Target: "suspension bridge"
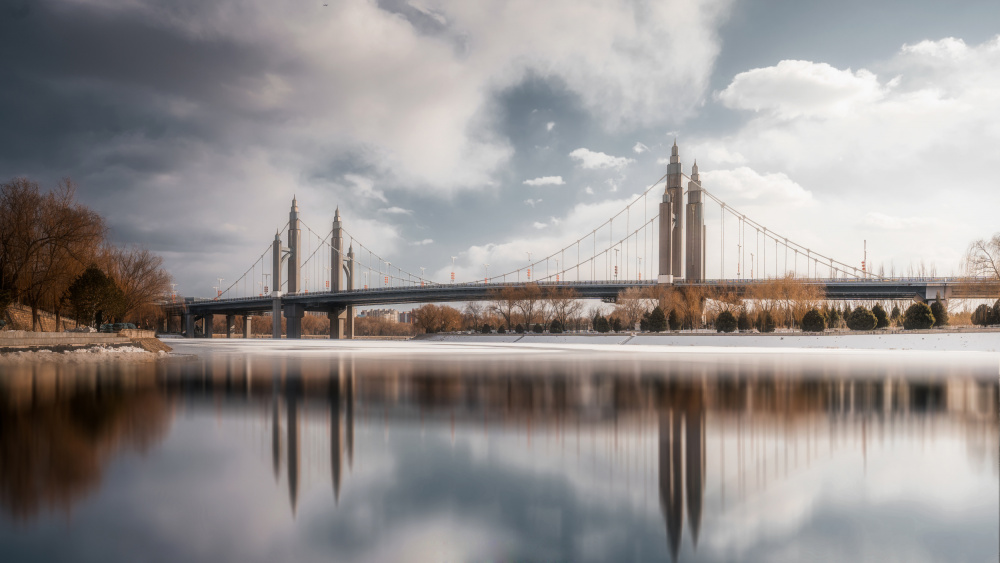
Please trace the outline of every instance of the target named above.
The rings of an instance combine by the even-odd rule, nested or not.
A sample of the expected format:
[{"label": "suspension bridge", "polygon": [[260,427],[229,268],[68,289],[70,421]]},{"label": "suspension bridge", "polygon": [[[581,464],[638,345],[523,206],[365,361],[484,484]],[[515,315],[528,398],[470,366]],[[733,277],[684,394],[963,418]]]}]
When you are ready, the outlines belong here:
[{"label": "suspension bridge", "polygon": [[[281,316],[285,317],[287,338],[301,338],[301,320],[306,311],[328,314],[331,338],[353,338],[354,307],[376,305],[487,300],[499,289],[535,283],[546,289],[573,290],[579,298],[613,300],[625,288],[664,285],[744,292],[761,283],[790,274],[808,284],[822,288],[828,300],[867,300],[948,299],[959,292],[965,297],[982,297],[955,279],[934,277],[888,278],[850,264],[803,245],[748,217],[703,187],[696,161],[689,176],[683,172],[678,147],[674,142],[666,173],[610,218],[568,244],[549,252],[524,251],[529,258],[523,266],[491,275],[486,264],[483,279],[457,281],[453,262],[450,280],[439,282],[401,268],[362,242],[346,228],[338,207],[330,229],[313,229],[301,218],[297,200],[293,198],[288,220],[254,262],[228,286],[219,285],[214,299],[191,299],[166,306],[167,316],[180,316],[184,335],[194,337],[196,323],[202,321],[202,336],[212,336],[212,315],[227,315],[230,328],[236,315],[244,318],[244,337],[249,336],[250,316],[271,313],[272,337],[281,338]],[[710,245],[705,206],[709,201],[718,206],[718,246]],[[717,252],[720,277],[708,280],[705,267]]]}]

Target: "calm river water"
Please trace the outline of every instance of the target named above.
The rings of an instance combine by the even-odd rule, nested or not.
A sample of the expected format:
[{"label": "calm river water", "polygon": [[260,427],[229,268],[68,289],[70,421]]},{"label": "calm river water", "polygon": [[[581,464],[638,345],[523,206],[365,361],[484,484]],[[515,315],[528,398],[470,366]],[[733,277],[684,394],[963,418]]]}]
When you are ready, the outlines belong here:
[{"label": "calm river water", "polygon": [[218,341],[178,344],[175,351],[194,355],[146,364],[5,366],[0,375],[0,561],[414,561],[441,562],[538,561],[997,561],[1000,527],[997,356],[987,354],[814,351],[809,353],[613,351],[582,348],[360,344],[333,349],[273,343],[236,344]]}]

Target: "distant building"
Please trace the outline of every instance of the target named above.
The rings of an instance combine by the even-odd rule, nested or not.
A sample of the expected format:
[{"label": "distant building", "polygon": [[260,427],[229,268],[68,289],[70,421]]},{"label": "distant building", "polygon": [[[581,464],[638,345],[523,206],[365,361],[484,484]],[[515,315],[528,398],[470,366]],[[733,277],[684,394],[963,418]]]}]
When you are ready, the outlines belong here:
[{"label": "distant building", "polygon": [[401,312],[395,309],[369,309],[371,310],[361,311],[357,314],[358,318],[381,319],[390,320],[388,321],[410,324],[412,321],[412,317],[410,311]]}]

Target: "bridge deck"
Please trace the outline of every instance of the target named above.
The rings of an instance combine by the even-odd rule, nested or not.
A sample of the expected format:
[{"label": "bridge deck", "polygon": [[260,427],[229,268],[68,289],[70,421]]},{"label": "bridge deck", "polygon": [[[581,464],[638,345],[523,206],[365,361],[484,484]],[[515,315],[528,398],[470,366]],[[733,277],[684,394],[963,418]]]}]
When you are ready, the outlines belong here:
[{"label": "bridge deck", "polygon": [[[339,292],[318,292],[281,295],[282,305],[299,305],[309,311],[328,311],[337,307],[488,300],[492,292],[508,287],[524,287],[525,283],[477,284],[464,284],[413,286],[355,290]],[[807,285],[821,286],[829,300],[882,300],[933,299],[936,293],[944,298],[957,297],[990,299],[997,296],[997,285],[990,283],[975,283],[953,278],[908,278],[887,280],[803,280]],[[245,314],[260,313],[272,310],[273,298],[268,296],[234,299],[194,301],[166,306],[169,314],[179,314],[185,312],[196,315],[215,314]],[[544,289],[574,290],[581,299],[613,299],[622,291],[629,288],[644,288],[656,285],[654,281],[600,281],[596,282],[583,282],[537,283]],[[772,280],[746,280],[735,279],[688,283],[682,281],[666,287],[699,287],[713,292],[727,289],[742,293],[753,287]]]}]

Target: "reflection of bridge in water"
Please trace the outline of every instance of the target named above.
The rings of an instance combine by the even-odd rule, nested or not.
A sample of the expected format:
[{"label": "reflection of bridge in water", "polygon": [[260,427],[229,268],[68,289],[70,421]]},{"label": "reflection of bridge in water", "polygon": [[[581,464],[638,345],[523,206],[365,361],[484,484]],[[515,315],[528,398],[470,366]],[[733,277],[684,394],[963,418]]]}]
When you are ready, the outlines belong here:
[{"label": "reflection of bridge in water", "polygon": [[[326,447],[311,439],[310,463],[329,458],[328,472],[319,467],[309,473],[329,475],[335,503],[340,501],[347,473],[355,466],[356,429],[383,426],[387,438],[392,428],[426,426],[481,438],[505,441],[506,446],[530,449],[538,463],[575,456],[579,467],[594,464],[590,476],[610,475],[614,493],[627,496],[642,483],[641,501],[658,496],[669,549],[675,561],[679,556],[686,526],[692,549],[696,549],[705,513],[706,489],[714,489],[723,512],[729,502],[740,503],[814,464],[837,456],[861,454],[860,461],[866,464],[868,451],[882,447],[888,427],[891,440],[902,435],[932,441],[953,432],[963,437],[969,455],[1000,475],[995,452],[1000,445],[997,428],[998,383],[955,368],[945,377],[930,379],[915,366],[900,366],[899,371],[848,378],[837,377],[846,367],[833,362],[802,378],[802,366],[780,359],[695,369],[651,363],[583,361],[555,374],[543,357],[536,369],[502,362],[470,368],[471,364],[433,365],[412,357],[358,362],[346,357],[332,362],[300,358],[255,360],[252,356],[205,362],[204,366],[175,368],[163,379],[170,394],[180,393],[188,404],[205,403],[257,413],[259,430],[270,433],[272,462],[276,478],[286,472],[291,511],[295,512],[302,486],[302,431],[329,433]],[[942,373],[940,366],[929,366],[927,373]]]}]

